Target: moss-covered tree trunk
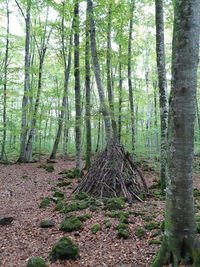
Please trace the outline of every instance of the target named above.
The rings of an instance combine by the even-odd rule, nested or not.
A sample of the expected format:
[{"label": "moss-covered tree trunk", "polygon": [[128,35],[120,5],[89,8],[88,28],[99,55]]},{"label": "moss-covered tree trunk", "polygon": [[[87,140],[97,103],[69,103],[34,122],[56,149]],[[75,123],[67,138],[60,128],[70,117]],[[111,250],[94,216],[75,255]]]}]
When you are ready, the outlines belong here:
[{"label": "moss-covered tree trunk", "polygon": [[200,266],[200,247],[197,235],[194,213],[193,184],[192,173],[193,157],[194,135],[195,107],[196,88],[199,51],[200,13],[200,0],[176,0],[175,3],[174,29],[173,34],[172,71],[172,86],[170,99],[169,116],[169,151],[168,155],[169,161],[169,178],[166,191],[167,197],[164,240],[161,249],[152,266],[155,267],[162,266],[165,264],[172,263],[174,267],[184,264],[195,266]]}]

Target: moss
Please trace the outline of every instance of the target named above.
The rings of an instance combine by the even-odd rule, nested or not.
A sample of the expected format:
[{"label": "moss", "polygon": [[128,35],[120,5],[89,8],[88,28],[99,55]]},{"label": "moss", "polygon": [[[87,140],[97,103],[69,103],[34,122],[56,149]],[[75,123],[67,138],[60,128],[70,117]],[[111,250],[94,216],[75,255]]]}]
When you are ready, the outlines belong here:
[{"label": "moss", "polygon": [[106,213],[106,216],[108,216],[112,218],[119,218],[120,219],[122,217],[128,218],[129,217],[129,213],[121,211],[112,211],[114,212]]},{"label": "moss", "polygon": [[66,207],[66,202],[62,200],[58,201],[54,209],[54,211],[60,211]]},{"label": "moss", "polygon": [[105,204],[106,204],[106,208],[111,211],[114,210],[123,209],[125,207],[125,203],[123,199],[121,198],[108,198],[110,199],[106,199]]},{"label": "moss", "polygon": [[81,210],[85,209],[89,207],[89,205],[88,201],[82,201],[78,203],[78,209]]},{"label": "moss", "polygon": [[79,200],[83,200],[88,199],[89,196],[88,195],[86,192],[80,192],[79,194],[75,195],[75,199]]},{"label": "moss", "polygon": [[112,225],[110,221],[111,220],[104,220],[104,224],[106,228],[110,228]]},{"label": "moss", "polygon": [[136,227],[135,230],[135,235],[140,238],[144,236],[146,232],[142,227]]},{"label": "moss", "polygon": [[197,232],[200,233],[200,222],[197,222],[196,224],[197,228]]},{"label": "moss", "polygon": [[76,231],[80,229],[82,224],[80,220],[74,215],[71,215],[71,216],[63,220],[60,225],[60,230],[62,230],[68,232]]},{"label": "moss", "polygon": [[129,234],[127,230],[123,229],[119,229],[117,233],[118,238],[122,238],[127,239],[129,236]]},{"label": "moss", "polygon": [[62,209],[61,212],[62,213],[66,213],[79,210],[79,206],[77,202],[75,202],[70,204],[69,204]]},{"label": "moss", "polygon": [[27,179],[29,177],[26,175],[22,175],[21,178],[23,179]]},{"label": "moss", "polygon": [[92,218],[92,215],[90,214],[86,214],[78,216],[77,217],[78,219],[83,222],[87,220]]},{"label": "moss", "polygon": [[155,191],[157,192],[153,192],[154,199],[157,200],[164,200],[165,198],[162,192],[160,191]]},{"label": "moss", "polygon": [[53,222],[48,220],[45,220],[40,222],[40,226],[43,228],[47,228],[55,226],[54,225],[54,223]]},{"label": "moss", "polygon": [[72,242],[69,238],[63,237],[53,246],[53,247],[50,253],[50,259],[54,261],[58,259],[64,260],[67,259],[72,259],[74,260],[78,258],[79,256],[79,249],[77,245]]},{"label": "moss", "polygon": [[79,178],[83,176],[84,175],[83,171],[81,171],[77,169],[71,170],[67,170],[66,169],[62,170],[59,174],[63,174],[68,175],[66,176],[70,179]]},{"label": "moss", "polygon": [[35,257],[30,259],[29,260],[26,266],[27,267],[47,267],[49,266],[45,264],[44,260],[39,257]]},{"label": "moss", "polygon": [[119,223],[115,228],[117,230],[123,229],[127,229],[127,224],[123,223]]},{"label": "moss", "polygon": [[101,230],[101,226],[98,224],[94,224],[91,228],[92,233],[95,234],[100,230]]},{"label": "moss", "polygon": [[42,168],[46,170],[48,172],[53,172],[54,170],[54,166],[52,165],[39,165],[38,168]]},{"label": "moss", "polygon": [[134,215],[135,217],[144,215],[144,212],[140,211],[129,211],[129,212],[130,215]]},{"label": "moss", "polygon": [[200,215],[196,215],[195,220],[197,221],[195,222],[200,222]]},{"label": "moss", "polygon": [[145,225],[144,227],[148,230],[158,229],[159,227],[159,223],[155,222],[151,222],[146,224]]},{"label": "moss", "polygon": [[51,200],[50,198],[43,198],[39,206],[41,208],[45,208],[50,204]]},{"label": "moss", "polygon": [[64,187],[70,185],[72,183],[69,181],[63,181],[65,182],[61,182],[56,185],[56,186],[60,187]]},{"label": "moss", "polygon": [[161,223],[160,229],[162,229],[160,230],[164,232],[165,228],[165,221],[164,219]]},{"label": "moss", "polygon": [[200,197],[200,191],[196,188],[195,187],[193,191],[194,193],[194,197],[197,198],[195,197]]},{"label": "moss", "polygon": [[90,206],[90,211],[95,212],[99,211],[98,210],[96,206],[95,205],[91,205],[93,206]]},{"label": "moss", "polygon": [[53,195],[53,197],[59,198],[62,199],[64,198],[64,192],[60,191],[61,190],[56,190]]},{"label": "moss", "polygon": [[149,245],[156,244],[154,245],[159,245],[163,242],[159,240],[149,240],[148,244],[149,242]]}]

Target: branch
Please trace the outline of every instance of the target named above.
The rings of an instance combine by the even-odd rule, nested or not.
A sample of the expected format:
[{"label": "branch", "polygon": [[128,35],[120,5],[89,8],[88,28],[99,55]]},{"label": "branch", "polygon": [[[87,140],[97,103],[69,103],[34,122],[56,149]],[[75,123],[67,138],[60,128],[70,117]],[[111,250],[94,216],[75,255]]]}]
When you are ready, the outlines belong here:
[{"label": "branch", "polygon": [[15,0],[16,3],[18,7],[22,14],[22,15],[26,21],[26,17],[22,9],[17,0]]}]

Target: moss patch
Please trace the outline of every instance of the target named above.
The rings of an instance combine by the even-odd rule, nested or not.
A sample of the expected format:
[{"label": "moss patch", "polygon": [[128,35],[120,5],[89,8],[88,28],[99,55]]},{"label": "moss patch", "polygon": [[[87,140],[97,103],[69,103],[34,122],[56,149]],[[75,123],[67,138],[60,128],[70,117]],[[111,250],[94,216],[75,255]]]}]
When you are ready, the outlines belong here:
[{"label": "moss patch", "polygon": [[125,207],[125,201],[121,198],[106,198],[108,199],[104,199],[105,205],[107,209],[111,211],[113,210],[124,209]]},{"label": "moss patch", "polygon": [[110,221],[111,220],[104,220],[104,224],[106,228],[110,228],[112,225]]},{"label": "moss patch", "polygon": [[140,238],[143,237],[144,237],[144,236],[146,232],[142,227],[136,227],[135,230],[135,235]]},{"label": "moss patch", "polygon": [[27,264],[26,267],[47,267],[49,266],[45,264],[44,260],[39,257],[35,257],[30,259],[29,259]]},{"label": "moss patch", "polygon": [[127,224],[123,223],[119,223],[115,228],[117,230],[123,229],[127,229],[128,225],[127,227]]},{"label": "moss patch", "polygon": [[155,222],[151,222],[146,224],[145,225],[144,227],[148,230],[158,229],[160,227],[159,224],[160,223]]},{"label": "moss patch", "polygon": [[84,200],[89,198],[88,194],[85,192],[80,192],[79,194],[75,195],[75,199],[80,200]]},{"label": "moss patch", "polygon": [[70,185],[72,183],[69,181],[63,181],[65,182],[61,182],[56,185],[56,186],[60,187],[64,187]]},{"label": "moss patch", "polygon": [[82,224],[82,223],[78,218],[77,216],[73,215],[71,215],[71,216],[63,220],[60,225],[60,230],[62,230],[68,232],[76,231],[80,229]]},{"label": "moss patch", "polygon": [[159,245],[163,242],[159,240],[149,240],[148,244],[149,242],[149,245],[156,244],[154,245]]},{"label": "moss patch", "polygon": [[43,198],[39,206],[39,208],[45,208],[50,204],[51,200],[50,198]]},{"label": "moss patch", "polygon": [[92,233],[95,234],[100,230],[101,230],[101,226],[98,224],[94,224],[91,228]]},{"label": "moss patch", "polygon": [[54,226],[54,223],[53,222],[48,220],[45,220],[40,222],[40,227],[45,228],[49,228]]},{"label": "moss patch", "polygon": [[128,239],[129,235],[128,231],[124,229],[119,229],[117,233],[118,238]]},{"label": "moss patch", "polygon": [[59,190],[56,190],[53,195],[53,197],[63,199],[64,197],[64,192]]},{"label": "moss patch", "polygon": [[67,259],[72,259],[74,260],[78,258],[79,256],[79,249],[77,245],[72,242],[69,238],[63,237],[53,246],[53,247],[50,253],[50,259],[54,261],[58,259],[64,260]]},{"label": "moss patch", "polygon": [[77,217],[78,219],[83,222],[87,220],[92,218],[92,215],[90,214],[86,214],[78,216]]},{"label": "moss patch", "polygon": [[53,172],[54,170],[54,166],[52,165],[39,165],[38,168],[42,168],[46,170],[48,172]]}]

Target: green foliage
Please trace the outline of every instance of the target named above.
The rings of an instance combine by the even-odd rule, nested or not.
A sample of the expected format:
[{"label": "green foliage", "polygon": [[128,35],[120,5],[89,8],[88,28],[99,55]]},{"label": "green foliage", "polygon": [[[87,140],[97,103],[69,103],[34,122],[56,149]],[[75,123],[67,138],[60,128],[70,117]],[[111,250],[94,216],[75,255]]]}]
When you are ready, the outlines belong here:
[{"label": "green foliage", "polygon": [[50,198],[43,198],[39,206],[41,208],[45,208],[50,204],[51,200]]},{"label": "green foliage", "polygon": [[47,267],[49,266],[45,264],[44,260],[39,257],[35,257],[30,259],[29,259],[27,264],[26,267]]},{"label": "green foliage", "polygon": [[63,181],[65,182],[61,182],[56,185],[56,186],[60,187],[64,187],[70,185],[72,183],[69,181]]},{"label": "green foliage", "polygon": [[148,216],[150,215],[146,216],[142,216],[142,218],[143,220],[148,222],[152,220],[153,216]]},{"label": "green foliage", "polygon": [[88,195],[86,192],[80,192],[79,194],[75,195],[75,199],[80,200],[88,199],[89,196]]},{"label": "green foliage", "polygon": [[158,229],[160,226],[160,224],[156,222],[151,222],[144,225],[144,227],[148,230]]},{"label": "green foliage", "polygon": [[124,229],[120,228],[117,233],[118,238],[128,239],[129,235],[128,231]]},{"label": "green foliage", "polygon": [[135,235],[140,238],[143,237],[144,237],[144,236],[146,232],[142,227],[136,227],[135,230]]},{"label": "green foliage", "polygon": [[62,237],[53,247],[50,253],[50,259],[54,261],[58,259],[64,260],[67,259],[67,260],[70,259],[74,260],[78,258],[79,256],[79,249],[77,245],[73,243],[70,239],[66,237]]},{"label": "green foliage", "polygon": [[113,210],[124,209],[125,207],[125,201],[121,198],[106,198],[108,199],[104,199],[105,203],[107,209],[111,211]]},{"label": "green foliage", "polygon": [[91,228],[92,233],[95,234],[100,230],[101,230],[101,226],[98,224],[94,224]]},{"label": "green foliage", "polygon": [[67,178],[71,179],[80,178],[84,175],[83,171],[81,171],[77,169],[71,170],[67,170],[66,169],[62,170],[59,174],[63,174],[67,175]]},{"label": "green foliage", "polygon": [[48,220],[45,220],[40,222],[40,226],[43,228],[47,228],[55,226],[54,225],[54,223],[53,222]]},{"label": "green foliage", "polygon": [[60,191],[61,190],[56,190],[53,195],[53,197],[63,199],[64,197],[64,192]]},{"label": "green foliage", "polygon": [[92,218],[92,215],[90,214],[86,214],[78,216],[77,217],[78,219],[83,222],[87,220]]},{"label": "green foliage", "polygon": [[112,225],[110,221],[111,220],[104,220],[104,224],[106,228],[110,228]]},{"label": "green foliage", "polygon": [[68,232],[76,231],[80,229],[82,224],[80,220],[79,220],[77,216],[73,215],[69,216],[71,217],[68,217],[61,222],[60,226],[60,230],[62,230]]},{"label": "green foliage", "polygon": [[123,229],[127,229],[128,225],[127,227],[127,224],[123,223],[119,223],[115,228],[117,230]]},{"label": "green foliage", "polygon": [[52,165],[39,165],[38,168],[42,168],[46,170],[48,172],[53,172],[54,170],[54,166]]}]

